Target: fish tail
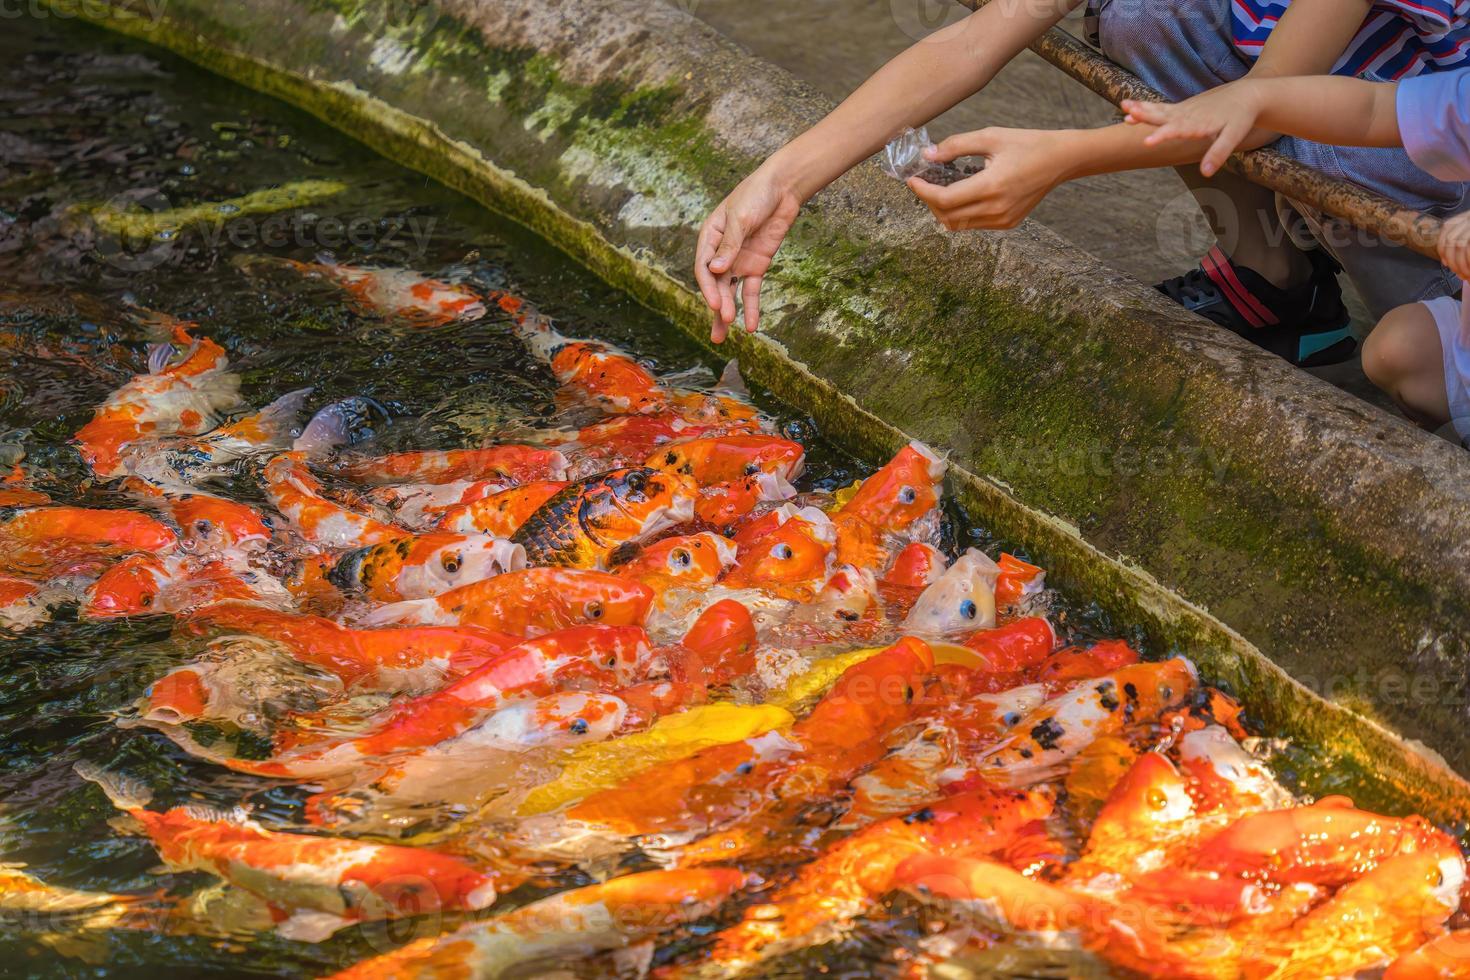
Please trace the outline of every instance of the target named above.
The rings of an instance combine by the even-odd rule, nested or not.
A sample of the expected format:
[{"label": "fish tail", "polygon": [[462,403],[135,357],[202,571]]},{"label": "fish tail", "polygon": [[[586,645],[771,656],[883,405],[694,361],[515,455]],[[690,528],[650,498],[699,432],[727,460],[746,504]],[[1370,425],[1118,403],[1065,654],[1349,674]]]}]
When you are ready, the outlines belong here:
[{"label": "fish tail", "polygon": [[400,624],[434,624],[437,618],[432,615],[438,609],[436,597],[422,599],[408,600],[376,606],[364,615],[361,621],[363,626],[372,628]]},{"label": "fish tail", "polygon": [[129,812],[143,809],[152,800],[152,792],[142,781],[106,770],[101,766],[89,761],[83,760],[74,765],[74,771],[85,780],[95,783],[118,809]]}]

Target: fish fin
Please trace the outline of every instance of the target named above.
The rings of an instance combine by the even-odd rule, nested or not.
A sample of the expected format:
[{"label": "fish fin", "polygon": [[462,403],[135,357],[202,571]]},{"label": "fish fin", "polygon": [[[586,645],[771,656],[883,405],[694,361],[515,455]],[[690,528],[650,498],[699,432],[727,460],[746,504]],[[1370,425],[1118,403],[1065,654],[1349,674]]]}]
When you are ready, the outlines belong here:
[{"label": "fish fin", "polygon": [[742,375],[738,361],[732,358],[723,368],[714,389],[739,397],[749,399],[750,391]]},{"label": "fish fin", "polygon": [[158,374],[165,370],[177,351],[172,343],[165,342],[149,345],[147,349],[147,365],[149,374]]},{"label": "fish fin", "polygon": [[362,441],[372,436],[371,423],[375,413],[387,420],[389,413],[380,403],[366,396],[350,396],[325,406],[314,415],[292,445],[293,451],[301,451],[313,456]]},{"label": "fish fin", "polygon": [[138,819],[127,813],[119,813],[106,820],[108,826],[118,833],[125,836],[141,836],[146,834],[146,829]]},{"label": "fish fin", "polygon": [[73,769],[80,777],[97,785],[118,809],[125,810],[133,810],[145,808],[152,798],[151,790],[140,780],[108,771],[101,766],[86,760],[76,762]]},{"label": "fish fin", "polygon": [[437,601],[433,598],[414,600],[408,600],[380,605],[373,608],[360,617],[360,625],[367,627],[376,627],[397,624],[421,624],[430,625],[434,622],[430,619],[420,619],[417,614],[422,610],[430,610]]},{"label": "fish fin", "polygon": [[194,820],[212,823],[249,824],[253,822],[246,808],[239,806],[227,809],[200,803],[190,803],[177,808]]},{"label": "fish fin", "polygon": [[276,930],[281,937],[296,941],[314,943],[323,942],[341,929],[351,924],[348,919],[328,913],[314,910],[298,909],[288,918],[277,925]]}]

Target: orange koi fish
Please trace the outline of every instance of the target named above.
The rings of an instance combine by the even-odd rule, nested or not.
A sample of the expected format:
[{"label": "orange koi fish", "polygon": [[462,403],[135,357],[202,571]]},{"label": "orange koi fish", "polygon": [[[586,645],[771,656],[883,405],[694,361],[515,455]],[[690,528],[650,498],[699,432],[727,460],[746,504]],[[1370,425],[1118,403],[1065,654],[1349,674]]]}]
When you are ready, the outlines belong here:
[{"label": "orange koi fish", "polygon": [[475,625],[514,635],[530,636],[583,624],[622,626],[641,624],[646,618],[655,594],[649,587],[622,576],[591,570],[551,568],[528,568],[457,588],[438,596],[390,604],[374,609],[365,618],[370,626],[397,623],[428,625]]},{"label": "orange koi fish", "polygon": [[761,434],[739,434],[684,440],[660,449],[649,456],[644,465],[661,471],[678,473],[689,477],[702,487],[729,483],[759,474],[778,476],[786,480],[794,480],[799,476],[804,463],[804,449],[801,444],[779,437]]},{"label": "orange koi fish", "polygon": [[553,959],[587,958],[657,939],[663,934],[710,914],[753,879],[739,870],[718,868],[697,870],[644,872],[554,895],[488,920],[468,924],[444,936],[416,941],[397,951],[369,959],[335,975],[334,980],[371,980],[417,976],[450,976],[486,980],[533,968],[537,963]]},{"label": "orange koi fish", "polygon": [[1382,980],[1462,980],[1470,976],[1470,933],[1465,930],[1457,930],[1441,934],[1412,951],[1401,955],[1391,963],[1383,975]]},{"label": "orange koi fish", "polygon": [[805,804],[843,783],[882,754],[881,736],[910,717],[922,676],[933,668],[933,655],[925,642],[906,637],[884,651],[847,669],[807,716],[786,735],[772,732],[747,741],[718,745],[680,760],[646,769],[624,785],[592,795],[566,811],[567,819],[608,829],[619,835],[683,836],[721,830],[717,840],[705,839],[697,852],[686,848],[680,859],[693,861],[723,853],[733,858],[750,849],[770,825],[771,809]]},{"label": "orange koi fish", "polygon": [[534,356],[548,365],[553,376],[565,391],[590,404],[614,414],[641,414],[657,412],[666,407],[668,395],[653,375],[629,354],[609,344],[587,340],[572,340],[557,332],[546,318],[535,314],[521,316],[515,321],[518,334]]},{"label": "orange koi fish", "polygon": [[501,538],[509,538],[544,504],[568,485],[562,481],[534,481],[485,496],[480,499],[447,508],[436,525],[436,530],[459,533],[482,533]]},{"label": "orange koi fish", "polygon": [[166,344],[149,348],[148,373],[136,376],[110,395],[96,411],[93,418],[73,436],[81,454],[96,475],[105,479],[124,475],[123,450],[139,442],[179,435],[199,435],[211,429],[216,413],[237,405],[239,378],[228,371],[228,359],[223,349],[207,338],[196,340],[187,333],[188,324],[178,323],[174,328],[174,343],[184,348],[184,354],[174,362],[175,347]]},{"label": "orange koi fish", "polygon": [[718,528],[728,528],[747,517],[762,503],[790,500],[796,495],[796,489],[779,475],[760,473],[733,481],[701,487],[695,506],[695,514],[701,521]]},{"label": "orange koi fish", "polygon": [[[978,630],[963,640],[962,645],[980,655],[984,663],[983,667],[970,671],[968,675],[977,679],[983,678],[992,683],[997,679],[1006,686],[1011,686],[1010,682],[1029,677],[1029,672],[1035,667],[1038,673],[1043,670],[1057,644],[1056,630],[1045,617],[1034,616],[1016,620],[1003,626]],[[979,689],[974,685],[968,685],[971,690]]]},{"label": "orange koi fish", "polygon": [[51,604],[65,599],[65,594],[49,588],[43,584],[26,579],[0,574],[0,629],[18,633],[46,621],[49,617]]},{"label": "orange koi fish", "polygon": [[1188,790],[1200,814],[1236,817],[1252,812],[1281,809],[1292,804],[1292,798],[1264,765],[1248,753],[1223,726],[1211,725],[1184,734],[1177,740],[1182,772],[1188,777]]},{"label": "orange koi fish", "polygon": [[617,470],[569,485],[547,500],[516,531],[511,540],[525,547],[527,560],[532,564],[582,568],[607,568],[614,554],[649,539],[668,528],[693,519],[696,488],[686,478],[645,468]]},{"label": "orange koi fish", "polygon": [[326,498],[321,484],[308,468],[306,452],[295,451],[276,455],[264,469],[265,493],[273,505],[305,539],[325,546],[350,547],[380,543],[405,536],[407,532],[377,519],[356,512]]},{"label": "orange koi fish", "polygon": [[571,459],[575,478],[611,469],[642,465],[658,447],[677,440],[702,436],[712,431],[712,427],[689,422],[673,411],[645,415],[618,415],[582,428],[556,446]]},{"label": "orange koi fish", "polygon": [[1167,846],[1171,838],[1178,837],[1196,813],[1186,779],[1165,756],[1158,752],[1145,752],[1138,757],[1108,795],[1092,826],[1085,851],[1073,873],[1080,878],[1092,873],[1112,873],[1134,876],[1161,865],[1166,866]]},{"label": "orange koi fish", "polygon": [[109,568],[89,589],[80,611],[84,618],[99,619],[146,615],[173,615],[231,600],[262,603],[285,609],[294,603],[292,597],[281,583],[264,572],[240,563],[216,559],[200,561],[187,556],[140,555],[131,555]]},{"label": "orange koi fish", "polygon": [[327,579],[345,594],[363,597],[378,602],[393,602],[434,596],[462,586],[526,567],[526,552],[521,545],[487,536],[433,533],[404,537],[354,550],[340,557],[326,574]]},{"label": "orange koi fish", "polygon": [[863,482],[851,499],[833,512],[832,519],[837,531],[837,561],[873,569],[885,566],[889,558],[882,544],[887,536],[907,530],[922,518],[936,511],[947,465],[943,459],[921,443],[912,442],[881,468]]},{"label": "orange koi fish", "polygon": [[414,270],[405,268],[355,266],[326,261],[305,262],[279,257],[253,256],[239,263],[247,272],[262,266],[281,266],[292,269],[303,276],[328,281],[343,289],[359,309],[366,313],[391,318],[413,328],[434,328],[481,319],[488,310],[479,293],[466,286],[427,276]]},{"label": "orange koi fish", "polygon": [[78,930],[135,929],[154,929],[164,910],[155,896],[86,891],[49,884],[22,870],[23,864],[0,863],[0,917],[43,922],[56,928],[56,932],[43,932],[36,937],[47,944],[55,934],[63,935]]},{"label": "orange koi fish", "polygon": [[266,762],[229,761],[225,764],[238,770],[262,775],[313,778],[353,771],[369,762],[388,762],[388,756],[425,749],[463,734],[514,698],[549,694],[574,681],[612,690],[640,681],[654,661],[647,635],[638,627],[595,626],[567,629],[518,644],[434,692],[394,705],[368,724],[366,734],[280,755]]},{"label": "orange koi fish", "polygon": [[4,549],[3,567],[11,571],[49,576],[62,573],[69,567],[102,561],[132,552],[169,553],[178,545],[177,537],[172,530],[151,516],[131,510],[109,510],[67,506],[55,506],[22,510],[0,525],[0,543]]},{"label": "orange koi fish", "polygon": [[363,492],[362,498],[391,515],[394,522],[418,530],[431,530],[449,513],[509,489],[504,482],[493,480],[460,480],[447,483],[419,483],[389,484],[373,487]]},{"label": "orange koi fish", "polygon": [[982,778],[1002,785],[1025,786],[1060,775],[1074,756],[1099,736],[1118,734],[1130,726],[1148,723],[1195,688],[1198,682],[1195,668],[1181,657],[1162,662],[1139,664],[1112,672],[1056,697],[1017,723],[1014,733],[976,760],[975,770]]},{"label": "orange koi fish", "polygon": [[903,623],[905,630],[936,636],[946,636],[969,630],[993,628],[996,622],[996,604],[993,591],[997,570],[995,563],[977,549],[969,549],[948,567],[938,579],[921,593]]},{"label": "orange koi fish", "polygon": [[702,532],[697,534],[668,537],[644,548],[629,560],[615,567],[616,573],[642,582],[660,595],[672,588],[688,588],[701,589],[713,585],[725,571],[735,564],[737,548],[727,539],[712,532]]},{"label": "orange koi fish", "polygon": [[1054,693],[1060,693],[1076,683],[1136,664],[1141,657],[1126,642],[1118,640],[1104,640],[1085,649],[1073,647],[1057,651],[1037,670],[1036,679]]},{"label": "orange koi fish", "polygon": [[736,565],[721,583],[731,588],[759,589],[786,598],[811,598],[819,584],[825,580],[835,535],[830,520],[814,508],[795,509],[787,505],[773,512],[781,521],[780,525],[758,536],[751,535],[744,540],[737,537],[738,555]]},{"label": "orange koi fish", "polygon": [[773,958],[838,938],[854,920],[876,904],[893,886],[895,873],[906,859],[919,855],[984,857],[1002,852],[1053,811],[1051,799],[1033,792],[989,788],[941,800],[905,816],[886,819],[831,846],[762,904],[749,909],[739,923],[717,934],[708,958],[689,973],[701,976],[737,976]]},{"label": "orange koi fish", "polygon": [[354,457],[327,464],[327,468],[335,474],[358,483],[371,484],[413,483],[444,484],[459,481],[495,481],[509,485],[540,481],[556,481],[566,479],[567,460],[560,451],[535,446],[499,445],[476,449],[405,451],[378,457]]},{"label": "orange koi fish", "polygon": [[1044,589],[1045,571],[1038,566],[1030,564],[1010,554],[1002,553],[997,563],[998,573],[994,588],[996,605],[1004,609],[1018,604],[1026,598]]},{"label": "orange koi fish", "polygon": [[882,577],[882,584],[909,589],[923,589],[937,582],[947,568],[948,560],[938,549],[929,544],[915,541],[901,550]]},{"label": "orange koi fish", "polygon": [[893,884],[924,901],[940,901],[968,914],[965,918],[988,930],[1008,934],[1029,934],[1053,944],[1077,945],[1083,931],[1106,926],[1113,914],[1113,907],[1108,903],[1027,877],[1001,862],[985,858],[920,854],[905,859],[894,873]]},{"label": "orange koi fish", "polygon": [[181,530],[186,546],[194,553],[219,552],[257,546],[272,539],[272,530],[268,519],[253,507],[247,504],[195,492],[167,498],[161,504]]},{"label": "orange koi fish", "polygon": [[518,638],[471,626],[429,626],[409,628],[351,629],[327,619],[275,611],[256,605],[223,603],[196,612],[184,626],[193,632],[227,631],[262,637],[280,643],[299,661],[320,667],[339,677],[347,687],[365,691],[403,692],[429,690],[447,679],[465,675],[518,643]]},{"label": "orange koi fish", "polygon": [[271,831],[239,813],[221,813],[195,806],[176,807],[160,813],[146,809],[151,794],[138,784],[84,762],[76,765],[77,774],[97,784],[115,805],[141,824],[165,863],[173,869],[206,871],[263,899],[288,918],[277,928],[284,937],[317,942],[350,923],[445,911],[472,911],[490,906],[498,895],[495,875],[477,869],[458,858],[428,850]]}]

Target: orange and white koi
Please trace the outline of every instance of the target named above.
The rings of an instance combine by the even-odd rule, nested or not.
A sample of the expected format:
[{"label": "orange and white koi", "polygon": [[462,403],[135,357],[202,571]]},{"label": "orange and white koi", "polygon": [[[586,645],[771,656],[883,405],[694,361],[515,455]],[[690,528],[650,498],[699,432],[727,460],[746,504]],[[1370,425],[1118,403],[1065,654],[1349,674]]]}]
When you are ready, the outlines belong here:
[{"label": "orange and white koi", "polygon": [[938,579],[921,593],[903,623],[905,630],[933,636],[945,636],[976,629],[990,629],[996,624],[996,604],[993,591],[998,569],[991,559],[976,549],[969,549],[948,567]]},{"label": "orange and white koi", "polygon": [[796,496],[796,489],[782,477],[774,474],[760,473],[732,481],[700,487],[694,515],[705,523],[718,528],[728,528],[747,517],[762,503],[786,501]]},{"label": "orange and white koi", "polygon": [[947,463],[922,443],[912,442],[860,485],[855,494],[831,515],[837,531],[837,561],[875,569],[885,566],[889,557],[883,545],[887,537],[910,529],[922,518],[936,512]]},{"label": "orange and white koi", "polygon": [[301,410],[312,389],[306,388],[283,395],[259,411],[220,426],[203,435],[193,436],[181,434],[131,443],[122,451],[122,468],[129,474],[165,492],[186,491],[199,484],[228,474],[230,466],[240,460],[285,449],[291,445]]},{"label": "orange and white koi", "polygon": [[326,546],[351,547],[394,540],[408,534],[405,530],[348,508],[327,498],[320,483],[307,466],[305,452],[295,451],[276,455],[264,469],[265,493],[273,505],[306,540]]},{"label": "orange and white koi", "polygon": [[928,543],[915,541],[904,547],[895,558],[882,577],[882,584],[905,589],[923,589],[937,582],[948,566],[948,560],[939,549]]},{"label": "orange and white koi", "polygon": [[467,286],[431,277],[407,268],[353,266],[328,261],[304,262],[278,257],[253,256],[239,264],[247,271],[259,266],[276,265],[287,267],[306,277],[321,279],[335,284],[345,291],[363,312],[391,318],[412,327],[433,328],[478,320],[486,314],[487,308],[480,294]]},{"label": "orange and white koi", "polygon": [[478,910],[492,905],[498,893],[496,875],[476,869],[459,858],[424,849],[270,831],[238,812],[221,813],[194,806],[177,807],[161,812],[146,810],[151,794],[137,783],[87,763],[77,763],[77,774],[97,784],[116,806],[140,823],[167,866],[179,870],[198,870],[213,874],[265,900],[287,917],[277,929],[285,937],[318,942],[349,923],[436,912]]},{"label": "orange and white koi", "polygon": [[176,349],[166,343],[149,349],[147,374],[136,375],[107,398],[90,421],[74,435],[82,456],[98,477],[111,478],[126,475],[122,457],[126,448],[140,442],[180,435],[200,435],[212,428],[217,412],[234,407],[238,402],[239,377],[228,371],[228,359],[223,348],[207,338],[196,340],[187,333],[188,324],[178,323],[174,328],[174,342],[185,349],[178,361],[171,361]]},{"label": "orange and white koi", "polygon": [[725,571],[736,563],[736,547],[727,539],[712,532],[668,537],[646,546],[629,560],[614,567],[616,573],[642,582],[660,595],[673,588],[703,589],[713,585]]},{"label": "orange and white koi", "polygon": [[386,980],[409,976],[451,976],[472,980],[490,980],[528,970],[549,959],[586,958],[652,941],[676,928],[709,915],[753,879],[742,871],[714,867],[710,869],[642,872],[554,895],[485,921],[468,924],[445,936],[416,941],[393,953],[369,959],[335,975],[333,980]]},{"label": "orange and white koi", "polygon": [[326,574],[327,579],[345,594],[380,602],[391,602],[431,597],[471,583],[526,568],[526,552],[521,545],[483,535],[433,533],[405,537],[353,550],[338,558]]},{"label": "orange and white koi", "polygon": [[160,556],[139,554],[126,558],[109,568],[89,589],[79,614],[88,619],[105,619],[132,616],[177,614],[226,601],[244,601],[260,603],[279,608],[288,608],[294,604],[293,598],[281,583],[262,570],[250,567],[243,562],[218,559],[198,560],[186,555]]},{"label": "orange and white koi", "polygon": [[643,464],[648,467],[688,476],[702,487],[724,484],[760,474],[776,476],[789,481],[799,477],[804,463],[804,449],[801,444],[775,436],[760,434],[740,434],[682,440],[655,451]]},{"label": "orange and white koi", "polygon": [[461,735],[516,698],[553,693],[564,685],[578,682],[608,689],[622,688],[642,679],[653,663],[653,653],[645,633],[638,627],[597,626],[568,629],[520,643],[432,693],[399,703],[368,722],[365,733],[286,753],[264,762],[229,761],[230,768],[262,775],[314,778],[355,771],[366,763],[389,763],[391,756],[425,749]]},{"label": "orange and white koi", "polygon": [[566,479],[567,460],[561,452],[543,447],[505,444],[473,449],[404,451],[377,457],[348,457],[326,464],[329,471],[352,481],[367,484],[417,483],[444,484],[459,481],[496,481],[511,485],[539,481]]},{"label": "orange and white koi", "polygon": [[779,525],[763,534],[736,540],[738,549],[737,563],[721,583],[730,588],[760,589],[785,598],[810,598],[825,579],[836,536],[831,521],[815,508],[796,508],[784,505],[771,513],[780,521]]},{"label": "orange and white koi", "polygon": [[257,605],[222,603],[196,612],[184,625],[193,632],[226,631],[261,637],[282,644],[296,660],[325,669],[340,678],[344,685],[358,690],[397,693],[433,690],[447,678],[462,677],[515,645],[519,638],[471,626],[429,626],[408,628],[352,629],[323,618],[276,611]]},{"label": "orange and white koi", "polygon": [[0,548],[5,552],[0,564],[9,571],[48,577],[64,573],[71,567],[93,564],[133,552],[169,554],[179,544],[175,532],[155,518],[137,511],[98,509],[68,506],[56,506],[21,510],[0,525]]},{"label": "orange and white koi", "polygon": [[1239,817],[1251,812],[1284,808],[1293,802],[1291,794],[1280,785],[1267,767],[1248,753],[1223,726],[1210,725],[1198,730],[1184,733],[1178,740],[1178,751],[1182,771],[1188,779],[1188,790],[1200,813],[1218,817]]},{"label": "orange and white koi", "polygon": [[1027,598],[1040,592],[1045,586],[1045,571],[1040,567],[1029,563],[1007,553],[1002,553],[997,561],[998,573],[994,584],[995,600],[998,607],[1005,608],[1015,606]]},{"label": "orange and white koi", "polygon": [[626,577],[593,570],[550,568],[528,568],[457,588],[438,596],[389,604],[370,611],[364,618],[368,625],[404,624],[423,625],[475,625],[514,635],[530,636],[584,624],[623,626],[644,623],[655,595],[649,587]]},{"label": "orange and white koi", "polygon": [[500,538],[510,538],[544,504],[568,485],[562,481],[533,481],[488,495],[480,499],[449,507],[438,520],[435,530],[462,533],[484,533]]},{"label": "orange and white koi", "polygon": [[520,317],[516,323],[517,332],[534,356],[547,365],[563,390],[610,413],[625,414],[642,414],[660,411],[668,406],[668,394],[651,373],[629,354],[611,345],[597,341],[569,339],[555,330],[547,319],[538,315]]},{"label": "orange and white koi", "polygon": [[1071,647],[1054,652],[1038,669],[1034,678],[1054,694],[1059,694],[1081,681],[1100,676],[1139,663],[1139,653],[1121,640],[1105,640],[1086,648]]},{"label": "orange and white koi", "polygon": [[363,492],[362,498],[391,515],[394,522],[419,531],[431,530],[442,521],[447,513],[461,510],[469,505],[510,489],[507,484],[498,480],[460,480],[447,483],[422,483],[390,484],[373,487]]},{"label": "orange and white koi", "polygon": [[39,937],[44,943],[54,931],[62,933],[78,930],[100,930],[120,928],[147,929],[153,928],[163,908],[154,895],[126,894],[79,890],[47,883],[22,870],[25,865],[0,861],[0,920],[36,917],[47,924],[48,930]]},{"label": "orange and white koi", "polygon": [[569,485],[542,504],[516,531],[511,540],[525,547],[527,559],[532,564],[584,568],[607,568],[617,552],[640,544],[665,530],[693,519],[696,487],[685,477],[644,468],[633,468],[613,471]]},{"label": "orange and white koi", "polygon": [[1181,657],[1161,662],[1139,664],[1117,670],[1052,699],[1017,723],[1014,733],[976,759],[975,772],[982,778],[1001,785],[1026,786],[1059,775],[1074,756],[1097,737],[1118,734],[1130,726],[1149,723],[1199,684],[1194,666]]},{"label": "orange and white koi", "polygon": [[255,548],[271,540],[273,533],[269,520],[255,508],[247,504],[196,492],[163,498],[160,505],[180,528],[186,548],[195,554],[232,551]]}]

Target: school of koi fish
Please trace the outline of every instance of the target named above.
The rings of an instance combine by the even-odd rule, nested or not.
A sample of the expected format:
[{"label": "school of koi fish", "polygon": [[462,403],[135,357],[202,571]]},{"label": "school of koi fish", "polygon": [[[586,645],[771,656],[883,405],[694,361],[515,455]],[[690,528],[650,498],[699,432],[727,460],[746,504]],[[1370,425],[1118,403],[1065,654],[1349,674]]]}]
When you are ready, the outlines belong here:
[{"label": "school of koi fish", "polygon": [[[378,452],[357,437],[365,399],[334,401],[303,422],[310,390],[292,391],[253,411],[209,327],[139,310],[137,318],[168,337],[73,437],[97,481],[115,481],[136,506],[98,510],[52,503],[18,463],[1,488],[0,620],[11,632],[41,628],[55,609],[74,603],[79,619],[172,616],[180,647],[198,654],[153,680],[117,724],[164,737],[206,764],[302,795],[300,825],[282,826],[188,802],[187,788],[150,786],[116,767],[76,766],[119,810],[118,831],[145,835],[165,867],[215,879],[281,937],[308,944],[368,922],[420,920],[417,938],[345,968],[338,977],[496,977],[550,963],[669,978],[751,975],[896,914],[920,916],[923,938],[894,948],[893,971],[911,976],[984,949],[1059,951],[1106,974],[1163,977],[1470,977],[1470,932],[1458,932],[1466,866],[1457,840],[1423,819],[1366,813],[1346,798],[1298,799],[1253,752],[1236,702],[1202,683],[1187,659],[1146,660],[1121,640],[1071,645],[1049,616],[1043,570],[1015,556],[940,550],[943,457],[915,442],[859,483],[834,492],[798,492],[805,453],[751,403],[734,369],[705,390],[658,378],[628,353],[595,340],[566,338],[523,300],[409,272],[274,260],[272,271],[333,282],[351,302],[414,332],[470,321],[515,332],[559,384],[559,425],[474,447]],[[166,894],[113,894],[64,888],[0,865],[0,911],[60,914],[71,931],[202,931],[197,905]],[[226,475],[256,474],[258,502],[225,495]]]}]

